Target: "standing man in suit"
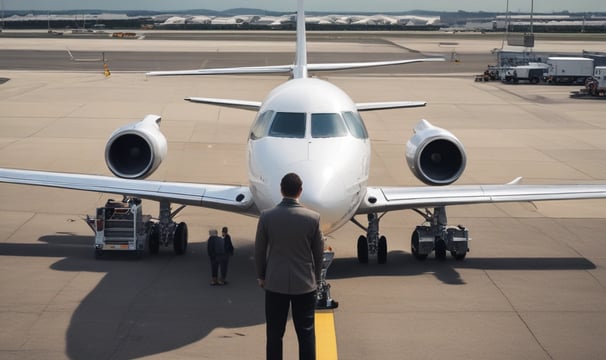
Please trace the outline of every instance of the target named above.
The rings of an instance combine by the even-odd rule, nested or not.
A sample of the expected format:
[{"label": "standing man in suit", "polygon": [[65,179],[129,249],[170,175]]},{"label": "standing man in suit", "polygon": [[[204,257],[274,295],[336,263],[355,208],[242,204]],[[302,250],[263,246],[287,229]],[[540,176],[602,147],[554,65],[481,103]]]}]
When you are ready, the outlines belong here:
[{"label": "standing man in suit", "polygon": [[[229,235],[225,236],[227,233],[227,228],[225,228],[224,236],[219,237],[216,229],[209,230],[209,237],[207,243],[207,252],[210,259],[212,276],[211,281],[211,285],[226,285],[227,281],[226,279],[229,261],[229,257],[233,255],[234,249]],[[222,276],[218,278],[219,268]]]},{"label": "standing man in suit", "polygon": [[289,309],[292,305],[292,317],[298,340],[300,360],[315,359],[315,333],[314,324],[317,282],[321,279],[322,260],[324,243],[322,234],[319,227],[320,215],[316,212],[303,207],[298,200],[302,192],[302,181],[296,173],[288,173],[281,179],[282,201],[277,206],[262,213],[258,222],[255,244],[255,259],[258,283],[265,291],[265,307],[267,340],[266,347],[266,356],[267,360],[282,359],[283,340]]}]

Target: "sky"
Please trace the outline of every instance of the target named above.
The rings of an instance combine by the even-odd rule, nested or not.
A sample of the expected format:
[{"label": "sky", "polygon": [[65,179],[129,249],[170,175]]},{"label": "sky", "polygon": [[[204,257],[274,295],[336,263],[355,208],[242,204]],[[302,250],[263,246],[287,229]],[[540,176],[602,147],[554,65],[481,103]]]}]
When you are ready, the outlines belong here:
[{"label": "sky", "polygon": [[[305,9],[311,11],[332,11],[341,13],[362,11],[379,13],[392,11],[421,10],[454,11],[462,10],[469,11],[479,11],[504,12],[509,1],[509,10],[517,12],[529,12],[533,1],[535,12],[550,12],[566,10],[573,12],[606,12],[606,0],[427,0],[423,1],[387,0],[306,0]],[[225,10],[233,8],[255,8],[273,11],[294,11],[296,7],[296,0],[143,0],[0,0],[6,10],[70,10],[91,9],[124,10],[147,10],[162,11],[196,9]]]}]

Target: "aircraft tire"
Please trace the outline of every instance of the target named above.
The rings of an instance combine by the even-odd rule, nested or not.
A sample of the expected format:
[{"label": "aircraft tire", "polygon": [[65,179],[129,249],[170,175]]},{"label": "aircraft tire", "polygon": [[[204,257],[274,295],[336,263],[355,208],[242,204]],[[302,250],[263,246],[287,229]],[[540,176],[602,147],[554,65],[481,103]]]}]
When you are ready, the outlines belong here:
[{"label": "aircraft tire", "polygon": [[160,235],[157,224],[153,224],[151,227],[149,239],[148,238],[149,243],[148,243],[150,254],[154,254],[154,255],[159,253],[160,243]]},{"label": "aircraft tire", "polygon": [[416,230],[412,233],[411,240],[411,252],[415,259],[422,261],[427,259],[428,255],[426,254],[419,254],[417,248],[418,250],[419,244],[419,236]]},{"label": "aircraft tire", "polygon": [[176,255],[181,255],[185,254],[187,248],[188,242],[188,230],[187,226],[185,222],[182,222],[178,224],[174,234],[173,243],[174,250]]},{"label": "aircraft tire", "polygon": [[379,239],[378,243],[377,260],[379,264],[385,264],[387,261],[387,244],[386,237],[382,235]]},{"label": "aircraft tire", "polygon": [[460,254],[457,253],[453,251],[451,254],[455,260],[460,261],[464,260],[466,256],[466,253]]},{"label": "aircraft tire", "polygon": [[364,264],[368,263],[368,242],[366,237],[362,235],[358,237],[357,246],[357,255],[359,263]]},{"label": "aircraft tire", "polygon": [[445,260],[446,258],[446,244],[443,242],[445,241],[438,240],[435,244],[435,256],[437,260]]}]

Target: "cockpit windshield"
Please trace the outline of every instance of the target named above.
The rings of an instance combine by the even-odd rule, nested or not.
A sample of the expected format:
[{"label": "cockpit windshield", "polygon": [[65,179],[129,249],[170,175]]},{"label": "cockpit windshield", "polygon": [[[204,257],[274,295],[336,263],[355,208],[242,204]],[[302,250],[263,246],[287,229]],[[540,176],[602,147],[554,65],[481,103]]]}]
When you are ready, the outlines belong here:
[{"label": "cockpit windshield", "polygon": [[343,116],[350,132],[355,138],[362,139],[368,139],[368,133],[364,124],[358,112],[343,112]]},{"label": "cockpit windshield", "polygon": [[368,133],[360,116],[357,112],[329,113],[312,113],[310,117],[310,129],[309,133],[306,132],[307,122],[307,113],[285,112],[276,112],[269,110],[258,115],[256,120],[251,129],[250,138],[254,140],[260,139],[266,136],[282,138],[304,138],[309,135],[313,138],[328,138],[352,136],[358,139],[368,139]]},{"label": "cockpit windshield", "polygon": [[315,113],[311,115],[311,132],[312,138],[322,138],[339,137],[343,137],[348,135],[347,129],[340,114],[336,113]]},{"label": "cockpit windshield", "polygon": [[306,118],[306,113],[299,113],[277,112],[271,125],[268,135],[273,137],[294,138],[305,138]]}]

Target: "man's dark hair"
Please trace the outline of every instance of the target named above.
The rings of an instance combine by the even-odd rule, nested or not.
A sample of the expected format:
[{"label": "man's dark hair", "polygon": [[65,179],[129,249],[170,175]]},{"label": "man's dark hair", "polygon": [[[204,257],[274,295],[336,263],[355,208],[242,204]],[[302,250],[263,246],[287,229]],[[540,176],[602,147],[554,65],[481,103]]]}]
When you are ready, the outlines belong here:
[{"label": "man's dark hair", "polygon": [[302,181],[299,176],[295,173],[288,173],[282,178],[281,183],[281,191],[284,196],[289,197],[293,197],[297,196],[300,192],[302,188]]}]

